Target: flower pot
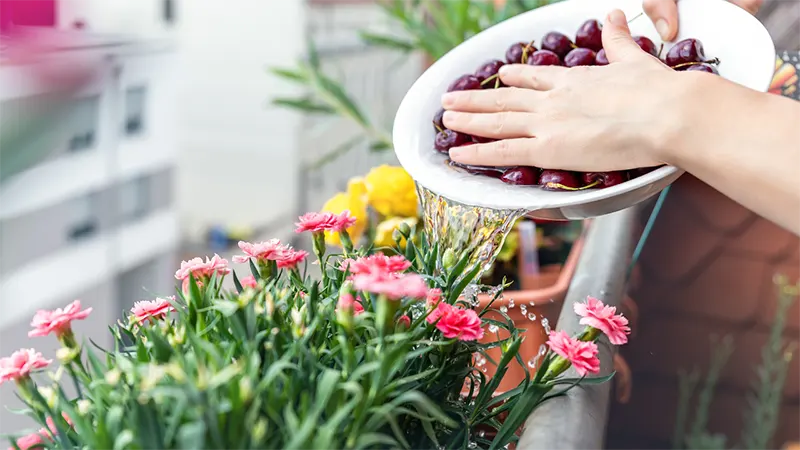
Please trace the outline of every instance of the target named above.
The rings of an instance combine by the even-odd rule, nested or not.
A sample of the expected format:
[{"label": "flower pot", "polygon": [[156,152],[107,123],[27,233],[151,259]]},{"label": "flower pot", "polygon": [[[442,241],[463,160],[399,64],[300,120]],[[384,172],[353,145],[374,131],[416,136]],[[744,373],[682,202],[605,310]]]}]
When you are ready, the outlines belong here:
[{"label": "flower pot", "polygon": [[[517,328],[524,329],[524,340],[520,348],[520,355],[525,365],[521,365],[517,360],[512,361],[497,392],[503,392],[515,388],[524,380],[528,365],[537,355],[548,338],[542,319],[550,326],[555,326],[565,297],[575,271],[581,252],[584,239],[582,235],[574,244],[566,261],[563,266],[544,266],[537,277],[530,279],[526,285],[535,287],[517,291],[506,291],[501,298],[496,300],[491,307],[494,311],[488,312],[485,317],[497,320],[504,321],[503,317],[497,310],[505,311]],[[491,361],[498,362],[502,353],[500,348],[494,348],[487,351],[489,358],[483,366],[487,377],[493,376],[497,366]],[[508,337],[508,333],[501,329],[496,332],[487,331],[481,342],[491,342]],[[489,304],[491,298],[485,295],[480,297],[481,310]]]}]

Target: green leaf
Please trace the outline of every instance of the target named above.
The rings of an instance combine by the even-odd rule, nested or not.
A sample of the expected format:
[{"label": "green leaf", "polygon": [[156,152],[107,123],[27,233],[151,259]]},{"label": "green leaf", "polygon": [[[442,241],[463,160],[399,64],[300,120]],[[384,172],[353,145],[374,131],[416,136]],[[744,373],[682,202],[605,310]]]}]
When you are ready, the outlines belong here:
[{"label": "green leaf", "polygon": [[239,309],[239,305],[237,302],[226,300],[214,300],[212,308],[218,311],[225,317],[229,317],[235,314]]},{"label": "green leaf", "polygon": [[496,450],[505,447],[513,439],[515,434],[518,429],[530,415],[533,410],[540,404],[543,397],[551,388],[541,385],[533,384],[529,384],[528,389],[519,396],[509,414],[498,431],[489,450]]},{"label": "green leaf", "polygon": [[317,102],[310,98],[282,98],[273,98],[272,103],[277,106],[281,106],[299,110],[307,113],[326,114],[332,114],[336,112],[335,109],[328,105]]},{"label": "green leaf", "polygon": [[114,442],[113,450],[123,450],[132,445],[135,441],[135,437],[133,431],[126,429],[118,434]]},{"label": "green leaf", "polygon": [[359,34],[361,40],[370,45],[382,47],[400,51],[406,53],[410,52],[415,50],[415,46],[412,42],[383,34],[372,33],[365,31],[361,31]]},{"label": "green leaf", "polygon": [[380,448],[396,448],[400,447],[399,443],[393,438],[387,435],[379,433],[362,433],[357,439],[355,445],[355,449]]},{"label": "green leaf", "polygon": [[270,71],[274,74],[280,77],[291,81],[303,83],[308,83],[308,77],[302,71],[298,70],[275,68],[271,68]]},{"label": "green leaf", "polygon": [[578,383],[583,384],[601,384],[606,382],[613,378],[616,372],[615,371],[606,376],[587,378],[583,377],[581,378],[560,378],[546,383],[552,386],[567,384],[574,384]]},{"label": "green leaf", "polygon": [[205,442],[206,427],[204,423],[200,421],[195,421],[181,426],[177,435],[177,448],[188,450],[202,449],[206,447]]}]

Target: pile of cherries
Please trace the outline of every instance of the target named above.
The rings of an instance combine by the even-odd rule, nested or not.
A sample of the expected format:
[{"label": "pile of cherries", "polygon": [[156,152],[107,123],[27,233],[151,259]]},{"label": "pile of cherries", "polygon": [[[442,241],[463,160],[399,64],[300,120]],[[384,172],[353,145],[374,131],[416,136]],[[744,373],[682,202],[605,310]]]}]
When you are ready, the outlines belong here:
[{"label": "pile of cherries", "polygon": [[[551,65],[571,67],[580,66],[605,65],[609,63],[602,45],[601,26],[597,20],[589,19],[578,29],[574,42],[564,34],[557,32],[550,32],[545,35],[539,49],[532,43],[518,42],[510,46],[505,53],[505,60],[492,60],[479,67],[474,73],[461,76],[449,86],[448,91],[491,89],[504,87],[498,76],[499,68],[506,64],[527,64],[537,66]],[[561,170],[541,169],[527,166],[505,167],[489,167],[464,165],[448,160],[449,165],[463,169],[470,173],[498,178],[507,184],[518,185],[539,185],[546,190],[567,191],[611,187],[652,171],[656,167],[610,172],[592,172],[584,173]],[[699,40],[690,38],[676,43],[662,60],[667,66],[680,71],[700,71],[716,74],[719,60],[706,58],[703,46]],[[446,129],[443,123],[444,110],[440,110],[433,119],[436,134],[434,147],[437,151],[447,154],[450,148],[476,143],[487,143],[495,139],[469,135]],[[641,49],[660,59],[663,45],[658,49],[653,41],[642,35],[633,38]]]}]

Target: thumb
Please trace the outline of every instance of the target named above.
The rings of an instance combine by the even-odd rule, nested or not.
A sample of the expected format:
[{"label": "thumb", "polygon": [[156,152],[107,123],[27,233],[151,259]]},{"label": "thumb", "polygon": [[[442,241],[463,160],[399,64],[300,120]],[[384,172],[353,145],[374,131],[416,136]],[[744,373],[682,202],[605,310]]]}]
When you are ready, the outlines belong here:
[{"label": "thumb", "polygon": [[626,18],[623,12],[619,10],[613,10],[607,17],[602,29],[602,42],[609,62],[612,63],[639,57],[644,53],[633,39],[628,28]]}]

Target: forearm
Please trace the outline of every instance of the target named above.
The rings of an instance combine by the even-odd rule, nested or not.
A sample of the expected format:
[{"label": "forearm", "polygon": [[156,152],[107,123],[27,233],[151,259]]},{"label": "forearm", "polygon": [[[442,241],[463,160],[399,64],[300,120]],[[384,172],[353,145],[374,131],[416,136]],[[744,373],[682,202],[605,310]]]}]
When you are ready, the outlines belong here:
[{"label": "forearm", "polygon": [[800,234],[800,103],[775,95],[756,92],[727,81],[709,76],[696,78],[687,92],[686,104],[690,105],[685,111],[683,125],[675,130],[674,144],[665,149],[664,160],[685,170],[744,206],[796,234]]}]

